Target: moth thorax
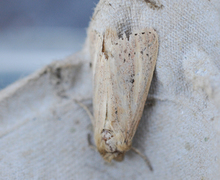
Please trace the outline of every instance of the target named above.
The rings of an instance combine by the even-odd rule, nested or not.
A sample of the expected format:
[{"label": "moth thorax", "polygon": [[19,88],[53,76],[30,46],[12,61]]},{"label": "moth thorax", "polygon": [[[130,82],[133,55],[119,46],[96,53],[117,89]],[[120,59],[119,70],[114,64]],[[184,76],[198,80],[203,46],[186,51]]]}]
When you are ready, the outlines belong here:
[{"label": "moth thorax", "polygon": [[102,141],[104,141],[105,145],[105,150],[108,152],[115,152],[117,149],[116,145],[116,141],[112,130],[103,129],[101,134],[102,136]]},{"label": "moth thorax", "polygon": [[124,157],[124,153],[126,152],[122,151],[122,152],[117,149],[117,141],[114,132],[112,130],[104,129],[103,129],[101,134],[102,140],[101,139],[103,145],[103,149],[99,149],[99,151],[102,156],[106,161],[111,162],[112,159],[115,159],[117,161],[122,161]]}]

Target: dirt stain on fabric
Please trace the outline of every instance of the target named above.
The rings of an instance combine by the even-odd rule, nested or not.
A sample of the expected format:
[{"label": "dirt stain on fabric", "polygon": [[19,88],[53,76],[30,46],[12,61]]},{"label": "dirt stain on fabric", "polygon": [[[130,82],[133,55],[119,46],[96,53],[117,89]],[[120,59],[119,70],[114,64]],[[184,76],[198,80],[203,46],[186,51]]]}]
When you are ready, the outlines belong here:
[{"label": "dirt stain on fabric", "polygon": [[156,10],[161,9],[164,7],[161,3],[161,5],[158,5],[155,1],[151,0],[144,0],[149,6],[151,8],[152,8],[153,10],[158,9]]}]

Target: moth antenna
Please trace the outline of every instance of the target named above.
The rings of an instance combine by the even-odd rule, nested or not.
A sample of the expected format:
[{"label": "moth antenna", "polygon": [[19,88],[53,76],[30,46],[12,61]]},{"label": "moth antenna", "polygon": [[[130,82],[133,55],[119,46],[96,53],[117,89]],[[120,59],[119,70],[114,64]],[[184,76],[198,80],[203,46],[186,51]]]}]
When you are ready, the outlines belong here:
[{"label": "moth antenna", "polygon": [[136,153],[142,157],[147,164],[150,170],[153,171],[153,168],[147,156],[143,155],[139,150],[133,147],[131,147],[131,151],[132,150]]},{"label": "moth antenna", "polygon": [[[94,120],[93,116],[89,110],[87,106],[86,106],[80,102],[76,100],[73,100],[82,107],[86,112],[89,116],[93,123],[93,118]],[[88,144],[90,148],[95,150],[96,152],[97,150],[96,146],[92,144],[91,139],[91,135],[89,134],[88,133],[87,138]]]},{"label": "moth antenna", "polygon": [[82,107],[86,112],[89,116],[92,121],[93,123],[94,121],[94,120],[93,116],[89,110],[87,106],[86,106],[80,102],[76,100],[73,100]]},{"label": "moth antenna", "polygon": [[89,147],[95,150],[96,152],[97,150],[96,146],[92,144],[91,139],[91,135],[89,134],[88,133],[87,138]]}]

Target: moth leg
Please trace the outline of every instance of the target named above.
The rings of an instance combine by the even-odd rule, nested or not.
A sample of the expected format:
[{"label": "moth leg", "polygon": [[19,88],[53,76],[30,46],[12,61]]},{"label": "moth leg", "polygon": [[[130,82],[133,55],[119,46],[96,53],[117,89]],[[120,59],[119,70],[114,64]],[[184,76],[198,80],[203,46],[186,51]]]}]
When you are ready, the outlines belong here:
[{"label": "moth leg", "polygon": [[136,153],[142,157],[147,164],[150,170],[153,171],[153,168],[148,158],[146,157],[148,156],[143,155],[139,150],[133,147],[131,147],[131,151],[132,150]]},{"label": "moth leg", "polygon": [[145,105],[146,106],[152,106],[154,104],[150,102],[146,102]]},{"label": "moth leg", "polygon": [[147,99],[145,103],[145,106],[153,106],[155,104],[155,100],[149,99]]},{"label": "moth leg", "polygon": [[82,107],[86,112],[89,116],[93,123],[94,121],[94,120],[93,116],[89,110],[88,107],[87,107],[83,104],[80,102],[76,100],[73,100]]},{"label": "moth leg", "polygon": [[97,150],[96,146],[92,144],[91,139],[91,135],[89,133],[87,136],[88,143],[90,148],[94,149],[96,152]]}]

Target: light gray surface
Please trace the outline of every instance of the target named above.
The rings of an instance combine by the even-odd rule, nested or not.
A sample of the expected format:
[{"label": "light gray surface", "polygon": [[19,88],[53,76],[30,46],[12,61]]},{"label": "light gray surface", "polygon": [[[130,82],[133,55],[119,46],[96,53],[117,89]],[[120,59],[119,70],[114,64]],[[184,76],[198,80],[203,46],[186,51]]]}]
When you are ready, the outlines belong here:
[{"label": "light gray surface", "polygon": [[[0,92],[0,178],[5,179],[156,179],[196,179],[220,179],[220,143],[220,103],[220,85],[219,81],[220,73],[219,55],[220,51],[220,34],[219,15],[212,1],[200,0],[193,1],[180,0],[171,2],[167,0],[159,1],[165,8],[158,10],[153,10],[143,1],[128,1],[118,0],[110,3],[103,0],[98,5],[89,30],[94,29],[102,33],[106,27],[117,27],[118,32],[144,27],[153,27],[158,32],[160,44],[156,69],[148,98],[153,104],[145,107],[144,113],[133,142],[134,146],[149,157],[155,171],[150,172],[144,161],[137,155],[131,152],[127,153],[124,161],[120,163],[114,161],[110,164],[106,164],[98,153],[89,148],[87,142],[87,134],[91,132],[91,122],[83,109],[73,102],[72,98],[83,99],[92,98],[91,76],[89,66],[89,40],[82,52],[74,55],[63,61],[54,63],[29,77],[20,81]],[[91,107],[90,101],[84,103]]]}]

